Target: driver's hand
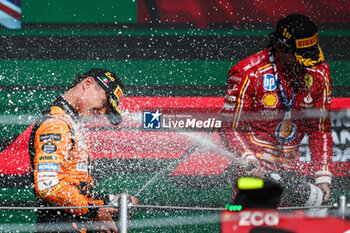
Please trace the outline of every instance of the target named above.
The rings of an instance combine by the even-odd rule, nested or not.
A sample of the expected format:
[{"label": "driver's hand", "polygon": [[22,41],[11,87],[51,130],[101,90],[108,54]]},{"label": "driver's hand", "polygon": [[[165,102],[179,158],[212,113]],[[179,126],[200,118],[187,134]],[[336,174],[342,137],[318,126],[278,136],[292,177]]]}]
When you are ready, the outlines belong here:
[{"label": "driver's hand", "polygon": [[259,162],[255,156],[252,152],[249,152],[244,154],[245,160],[247,163],[248,164],[246,169],[244,172],[245,175],[248,176],[263,178],[266,174],[266,170],[265,169],[261,167]]},{"label": "driver's hand", "polygon": [[[128,195],[130,202],[134,205],[138,205],[139,203],[138,197],[137,199],[135,196],[133,196],[128,194]],[[126,194],[128,193],[121,193],[117,195],[111,195],[117,204],[118,200],[122,194]],[[128,213],[130,213],[129,218],[130,220],[134,218],[135,212],[132,208],[130,208],[130,212]]]},{"label": "driver's hand", "polygon": [[316,185],[324,192],[324,203],[328,203],[328,199],[329,201],[331,191],[330,190],[330,184],[328,183],[320,183]]},{"label": "driver's hand", "polygon": [[113,213],[118,213],[118,209],[108,207],[99,208],[99,210],[97,215],[94,219],[94,224],[96,232],[103,232],[112,233],[110,232],[118,233],[118,229],[113,219]]}]

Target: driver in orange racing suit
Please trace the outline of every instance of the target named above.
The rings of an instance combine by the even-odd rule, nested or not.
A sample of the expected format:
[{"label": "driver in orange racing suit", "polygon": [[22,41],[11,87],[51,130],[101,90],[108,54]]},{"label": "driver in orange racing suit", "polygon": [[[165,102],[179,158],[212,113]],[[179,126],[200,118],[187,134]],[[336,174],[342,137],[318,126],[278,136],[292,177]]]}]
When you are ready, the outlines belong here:
[{"label": "driver in orange racing suit", "polygon": [[[114,73],[103,69],[93,69],[82,75],[78,75],[74,82],[73,87],[53,102],[50,107],[43,112],[36,121],[31,134],[29,144],[34,181],[35,193],[40,206],[91,206],[109,204],[111,198],[118,198],[113,195],[101,195],[93,191],[93,181],[91,175],[91,154],[89,142],[82,128],[83,119],[100,115],[106,115],[111,123],[117,125],[122,121],[118,105],[124,96],[122,82]],[[98,208],[68,208],[63,211],[57,210],[43,210],[37,211],[37,231],[66,232],[85,232],[94,220],[101,230],[111,230],[117,233],[117,228],[111,216],[119,211],[114,208],[102,207]],[[135,197],[131,197],[131,201],[135,204],[139,202]],[[67,224],[62,222],[71,222]]]}]

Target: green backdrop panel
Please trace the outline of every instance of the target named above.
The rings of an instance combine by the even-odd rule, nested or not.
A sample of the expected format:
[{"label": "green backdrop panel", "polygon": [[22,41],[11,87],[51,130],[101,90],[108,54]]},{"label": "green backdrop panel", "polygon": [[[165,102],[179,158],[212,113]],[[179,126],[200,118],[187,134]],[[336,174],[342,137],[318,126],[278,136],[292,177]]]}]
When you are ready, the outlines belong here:
[{"label": "green backdrop panel", "polygon": [[[172,61],[166,60],[162,61],[156,60],[92,60],[87,61],[77,60],[64,61],[60,60],[2,60],[0,63],[0,85],[70,85],[76,73],[84,72],[94,67],[102,67],[110,69],[120,76],[126,85],[217,85],[222,86],[226,85],[226,79],[229,68],[239,61],[228,61],[182,60]],[[332,77],[332,85],[340,86],[341,85],[350,85],[350,60],[340,60],[338,61],[329,61]]]},{"label": "green backdrop panel", "polygon": [[22,0],[21,4],[22,8],[22,22],[25,23],[114,23],[118,22],[125,23],[137,23],[137,0],[127,0],[119,1],[111,0],[97,1],[75,0],[74,1],[68,0],[51,0],[49,1],[45,0]]}]

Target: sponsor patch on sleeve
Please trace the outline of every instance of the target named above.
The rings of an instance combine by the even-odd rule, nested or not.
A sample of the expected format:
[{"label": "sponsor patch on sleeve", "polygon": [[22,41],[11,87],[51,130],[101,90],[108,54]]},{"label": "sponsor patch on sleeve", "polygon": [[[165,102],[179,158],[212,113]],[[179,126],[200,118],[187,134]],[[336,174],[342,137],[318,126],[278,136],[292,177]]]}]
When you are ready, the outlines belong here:
[{"label": "sponsor patch on sleeve", "polygon": [[57,151],[57,146],[51,142],[48,142],[42,145],[42,151],[46,152],[47,153],[53,153]]},{"label": "sponsor patch on sleeve", "polygon": [[106,72],[105,75],[106,77],[112,81],[115,81],[115,79],[110,72]]},{"label": "sponsor patch on sleeve", "polygon": [[242,78],[237,76],[236,76],[233,75],[229,77],[229,80],[236,81],[234,82],[238,82],[242,81]]},{"label": "sponsor patch on sleeve", "polygon": [[41,142],[42,141],[60,141],[61,139],[61,134],[51,133],[47,133],[49,134],[41,134],[39,137]]}]

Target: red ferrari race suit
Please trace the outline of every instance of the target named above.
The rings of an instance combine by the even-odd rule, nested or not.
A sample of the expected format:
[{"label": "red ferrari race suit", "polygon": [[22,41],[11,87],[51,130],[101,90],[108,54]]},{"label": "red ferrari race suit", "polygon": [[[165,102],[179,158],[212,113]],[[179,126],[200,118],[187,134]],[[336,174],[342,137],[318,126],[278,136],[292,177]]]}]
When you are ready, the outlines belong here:
[{"label": "red ferrari race suit", "polygon": [[[93,184],[90,172],[91,166],[90,155],[91,155],[89,143],[78,123],[78,114],[68,102],[59,96],[52,105],[39,116],[33,128],[29,142],[29,149],[33,173],[35,192],[38,201],[41,206],[78,206],[103,205],[106,196],[100,196],[101,199],[97,199],[96,195],[92,192]],[[86,222],[95,217],[98,211],[98,208],[74,208],[76,209],[52,210],[43,210],[37,212],[38,219],[37,230],[40,231],[64,232],[66,228],[62,229],[59,224],[56,229],[52,223],[58,222],[76,222],[73,224],[77,228],[77,223]],[[38,228],[39,223],[45,223],[49,222],[49,229]],[[62,227],[67,227],[67,223],[65,223]]]},{"label": "red ferrari race suit", "polygon": [[324,62],[316,67],[306,68],[305,72],[298,77],[288,78],[280,71],[280,64],[275,61],[280,81],[288,100],[294,98],[292,104],[290,129],[287,135],[281,131],[285,114],[285,110],[276,81],[273,66],[269,58],[269,48],[248,57],[231,68],[228,75],[226,94],[222,111],[225,121],[225,126],[221,133],[224,144],[238,156],[247,159],[258,159],[259,163],[267,170],[278,170],[293,171],[305,175],[299,161],[299,146],[303,138],[307,133],[312,160],[309,172],[315,175],[315,183],[331,183],[330,165],[333,145],[330,128],[329,111],[331,98],[330,73],[328,65]]}]

